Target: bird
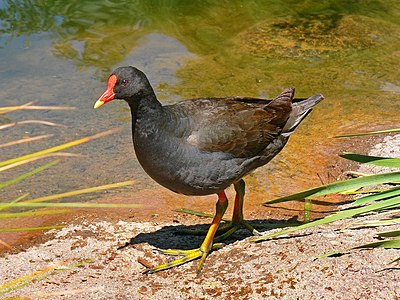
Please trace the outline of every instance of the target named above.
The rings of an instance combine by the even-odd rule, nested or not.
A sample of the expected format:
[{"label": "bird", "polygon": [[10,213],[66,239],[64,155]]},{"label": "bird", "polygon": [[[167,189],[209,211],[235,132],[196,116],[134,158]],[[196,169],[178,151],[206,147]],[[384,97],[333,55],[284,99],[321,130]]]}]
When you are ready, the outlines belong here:
[{"label": "bird", "polygon": [[[147,269],[143,272],[149,274],[168,269],[199,259],[196,272],[200,273],[210,252],[220,246],[215,241],[225,239],[237,230],[243,228],[247,229],[254,235],[261,234],[243,219],[243,204],[245,193],[245,183],[243,177],[260,167],[266,164],[280,152],[293,132],[318,103],[325,98],[321,94],[299,99],[294,98],[295,88],[286,88],[281,94],[271,100],[248,97],[198,98],[181,101],[175,104],[163,105],[159,102],[149,80],[143,72],[132,66],[123,66],[115,69],[108,78],[107,88],[95,103],[94,108],[98,108],[112,100],[125,100],[130,108],[132,119],[132,132],[133,144],[137,159],[144,170],[151,178],[164,187],[179,194],[199,196],[217,194],[216,212],[204,239],[198,248],[187,250],[172,249],[161,251],[165,254],[179,257],[173,260]],[[232,220],[227,226],[218,229],[222,218],[228,206],[228,201],[225,191],[232,184],[236,192]]]}]

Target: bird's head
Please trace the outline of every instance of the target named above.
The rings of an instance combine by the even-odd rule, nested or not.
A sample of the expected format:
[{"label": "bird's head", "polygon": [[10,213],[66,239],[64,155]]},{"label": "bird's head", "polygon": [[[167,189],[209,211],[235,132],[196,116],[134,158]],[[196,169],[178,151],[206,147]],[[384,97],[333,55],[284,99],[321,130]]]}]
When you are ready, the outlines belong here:
[{"label": "bird's head", "polygon": [[107,87],[105,91],[95,103],[94,108],[97,108],[110,101],[116,99],[121,99],[125,100],[129,102],[144,96],[147,93],[152,90],[151,86],[146,77],[145,74],[136,68],[131,66],[129,66],[116,68],[109,77]]}]

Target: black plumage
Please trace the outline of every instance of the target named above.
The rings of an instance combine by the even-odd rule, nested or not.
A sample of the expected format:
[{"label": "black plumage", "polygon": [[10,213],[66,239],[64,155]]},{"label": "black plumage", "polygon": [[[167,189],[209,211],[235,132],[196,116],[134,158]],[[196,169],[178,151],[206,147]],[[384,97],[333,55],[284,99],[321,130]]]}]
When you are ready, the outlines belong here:
[{"label": "black plumage", "polygon": [[[133,67],[120,67],[113,72],[109,79],[107,89],[96,103],[96,108],[113,99],[124,99],[131,107],[133,142],[137,158],[143,168],[155,181],[174,192],[190,195],[202,195],[217,194],[221,202],[225,189],[232,184],[244,194],[244,184],[239,184],[245,175],[268,162],[281,151],[291,134],[317,103],[323,99],[323,95],[316,95],[306,99],[294,99],[294,88],[288,88],[272,100],[236,97],[218,98],[202,98],[187,100],[171,105],[161,106],[145,74]],[[202,253],[203,261],[211,248],[212,239],[207,241]],[[244,220],[236,220],[238,224]],[[222,213],[217,210],[217,215]]]}]

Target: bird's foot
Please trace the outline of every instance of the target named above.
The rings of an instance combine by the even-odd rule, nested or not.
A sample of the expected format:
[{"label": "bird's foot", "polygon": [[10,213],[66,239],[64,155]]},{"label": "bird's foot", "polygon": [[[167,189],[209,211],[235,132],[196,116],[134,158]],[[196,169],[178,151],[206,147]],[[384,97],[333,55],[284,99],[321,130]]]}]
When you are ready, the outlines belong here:
[{"label": "bird's foot", "polygon": [[214,239],[215,242],[219,242],[224,240],[228,238],[230,236],[237,231],[241,229],[247,229],[253,235],[257,236],[261,236],[261,233],[258,231],[251,225],[247,222],[243,220],[235,220],[230,222],[226,225],[218,230],[217,233],[216,237]]},{"label": "bird's foot", "polygon": [[[238,230],[241,229],[247,229],[252,235],[257,236],[261,236],[262,234],[254,227],[247,222],[243,220],[237,220],[233,221],[230,221],[224,226],[218,229],[216,233],[216,238],[215,236],[214,241],[222,241],[226,239]],[[208,232],[205,230],[186,230],[184,229],[179,232],[181,234],[195,235],[199,236],[204,235]]]},{"label": "bird's foot", "polygon": [[181,257],[166,263],[148,269],[143,272],[145,274],[150,274],[175,267],[200,258],[200,260],[197,269],[197,273],[200,273],[204,265],[204,263],[209,253],[214,250],[221,248],[225,244],[219,243],[215,243],[217,244],[213,244],[210,250],[200,248],[188,250],[180,250],[176,249],[160,250],[159,251],[164,254],[174,256],[181,256]]}]

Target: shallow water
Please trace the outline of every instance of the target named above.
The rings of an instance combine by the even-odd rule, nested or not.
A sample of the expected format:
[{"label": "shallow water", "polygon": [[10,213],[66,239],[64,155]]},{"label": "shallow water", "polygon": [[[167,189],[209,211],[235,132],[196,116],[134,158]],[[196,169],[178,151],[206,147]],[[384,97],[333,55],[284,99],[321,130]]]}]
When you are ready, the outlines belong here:
[{"label": "shallow water", "polygon": [[[400,81],[398,73],[400,57],[400,4],[396,1],[256,1],[247,4],[241,1],[205,1],[201,2],[163,1],[88,1],[49,2],[37,1],[0,1],[0,106],[20,105],[35,99],[39,105],[73,106],[78,109],[70,111],[19,111],[0,116],[0,123],[37,119],[60,123],[67,127],[48,127],[41,125],[23,125],[0,131],[1,143],[24,137],[50,133],[54,136],[46,141],[0,149],[0,161],[39,150],[112,128],[123,127],[119,133],[67,150],[82,156],[62,160],[58,165],[3,191],[0,201],[8,201],[28,192],[30,198],[114,182],[137,179],[135,186],[105,193],[104,198],[125,193],[128,198],[149,190],[158,198],[164,191],[143,172],[135,158],[130,137],[130,115],[126,104],[115,101],[97,110],[92,109],[94,102],[104,90],[107,76],[114,67],[128,64],[137,66],[146,73],[163,103],[172,103],[182,99],[203,96],[229,96],[234,95],[272,97],[288,86],[295,86],[299,98],[322,92],[326,98],[304,122],[282,153],[268,165],[258,170],[247,179],[250,192],[254,194],[247,203],[251,205],[319,184],[321,176],[327,180],[327,166],[336,164],[338,151],[343,149],[343,140],[331,138],[339,134],[400,126]],[[40,165],[43,161],[0,174],[0,180],[4,181]],[[99,194],[80,198],[89,199]]]}]

